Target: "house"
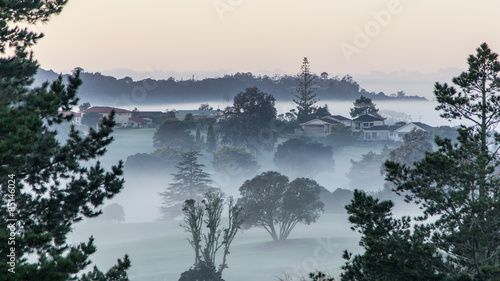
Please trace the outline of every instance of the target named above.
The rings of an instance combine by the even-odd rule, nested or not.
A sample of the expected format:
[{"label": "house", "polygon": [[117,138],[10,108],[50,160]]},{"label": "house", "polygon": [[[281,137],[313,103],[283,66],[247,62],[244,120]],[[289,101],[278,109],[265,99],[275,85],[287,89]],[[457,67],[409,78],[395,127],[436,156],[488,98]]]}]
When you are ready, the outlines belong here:
[{"label": "house", "polygon": [[346,126],[346,124],[350,124],[350,119],[338,115],[334,116],[325,116],[319,119],[314,119],[300,124],[301,128],[301,133],[306,135],[319,136],[324,136],[332,133],[336,128]]},{"label": "house", "polygon": [[216,110],[177,110],[176,113],[176,118],[179,120],[183,121],[186,117],[187,115],[191,114],[195,120],[210,118],[220,119],[222,115],[222,111],[218,109]]},{"label": "house", "polygon": [[314,119],[300,124],[302,133],[305,135],[318,136],[323,136],[327,135],[331,133],[334,127],[335,123],[339,124],[341,124],[335,121],[326,119],[327,120],[319,119]]},{"label": "house", "polygon": [[89,108],[82,111],[83,115],[82,114],[82,119],[85,114],[91,113],[95,113],[100,114],[101,118],[106,117],[108,117],[112,111],[115,111],[115,117],[116,127],[128,127],[129,125],[129,120],[132,116],[132,111],[127,110],[118,108],[102,106],[94,106]]},{"label": "house", "polygon": [[329,118],[336,121],[341,123],[345,126],[347,127],[351,127],[352,125],[352,120],[343,116],[339,115],[332,115],[327,118]]},{"label": "house", "polygon": [[365,140],[378,141],[376,140],[384,141],[393,140],[394,132],[398,129],[399,129],[401,125],[383,125],[381,126],[374,126],[363,129],[362,135],[363,133],[363,135],[361,139]]},{"label": "house", "polygon": [[414,129],[418,130],[422,130],[428,132],[432,132],[435,128],[424,123],[418,122],[412,122],[402,126],[395,130],[391,139],[395,141],[403,141],[404,136],[409,133]]},{"label": "house", "polygon": [[129,119],[129,126],[135,128],[140,128],[145,127],[153,123],[151,119],[136,117],[138,116],[131,116]]},{"label": "house", "polygon": [[63,115],[65,117],[72,114],[73,118],[70,123],[76,126],[81,126],[81,120],[82,114],[77,112],[69,111],[59,111],[59,113]]},{"label": "house", "polygon": [[[365,136],[370,136],[369,140],[373,140],[372,136],[381,136],[385,134],[389,129],[385,127],[384,120],[383,118],[373,116],[369,115],[362,115],[352,120],[351,130],[356,138],[363,140],[365,140]],[[369,129],[373,127],[377,127],[372,130]]]},{"label": "house", "polygon": [[115,122],[117,128],[134,127],[142,127],[146,125],[148,121],[140,117],[132,116],[132,111],[118,108],[102,106],[94,106],[82,111],[82,119],[85,114],[91,113],[95,113],[99,114],[101,118],[108,117],[113,110],[115,113]]},{"label": "house", "polygon": [[160,111],[133,111],[131,116],[135,116],[146,120],[151,120],[152,124],[160,125],[163,120],[166,116],[166,113],[164,113]]}]

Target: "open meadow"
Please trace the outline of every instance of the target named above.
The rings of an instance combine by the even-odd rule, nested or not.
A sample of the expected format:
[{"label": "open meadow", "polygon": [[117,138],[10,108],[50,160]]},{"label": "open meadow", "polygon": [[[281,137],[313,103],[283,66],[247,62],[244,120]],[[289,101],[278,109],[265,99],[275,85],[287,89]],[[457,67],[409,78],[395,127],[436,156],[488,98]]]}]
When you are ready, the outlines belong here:
[{"label": "open meadow", "polygon": [[[181,220],[167,221],[158,221],[160,214],[158,208],[161,204],[159,194],[168,184],[171,175],[166,174],[160,175],[156,178],[148,177],[132,177],[125,174],[126,181],[124,190],[106,204],[117,203],[123,206],[125,211],[125,223],[101,223],[90,219],[78,224],[68,240],[73,243],[84,241],[93,234],[98,250],[91,258],[100,268],[108,268],[126,253],[130,255],[132,266],[129,272],[132,281],[178,280],[180,273],[188,269],[194,262],[194,253],[187,240],[187,235],[180,226]],[[343,263],[342,254],[344,249],[359,251],[359,235],[350,230],[350,225],[347,220],[347,214],[325,214],[315,223],[308,226],[298,224],[284,244],[275,244],[264,229],[255,228],[243,231],[237,235],[228,258],[229,268],[225,270],[223,276],[226,281],[276,280],[278,276],[304,274],[315,269],[320,269],[337,275]],[[109,146],[108,151],[100,160],[107,168],[130,155],[138,153],[148,153],[153,151],[152,140],[154,129],[121,129],[114,132],[114,142]],[[317,181],[331,191],[339,187],[346,187],[348,181],[345,176],[350,167],[350,159],[359,159],[360,155],[369,151],[370,147],[348,147],[335,154],[335,166],[332,173],[324,173],[317,176]],[[262,172],[273,167],[273,153],[264,153],[258,157]],[[222,186],[224,192],[237,196],[240,179],[235,186],[228,184]],[[213,172],[208,154],[200,160],[207,166],[207,172]]]}]

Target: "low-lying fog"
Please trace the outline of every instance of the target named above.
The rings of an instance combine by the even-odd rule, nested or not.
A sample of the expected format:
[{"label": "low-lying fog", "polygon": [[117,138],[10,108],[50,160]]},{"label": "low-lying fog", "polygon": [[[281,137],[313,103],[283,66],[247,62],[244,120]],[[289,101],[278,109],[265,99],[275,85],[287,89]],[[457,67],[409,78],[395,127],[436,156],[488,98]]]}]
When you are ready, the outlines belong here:
[{"label": "low-lying fog", "polygon": [[[194,254],[187,240],[187,235],[179,225],[181,220],[167,221],[159,221],[161,201],[158,193],[164,190],[172,179],[170,173],[161,173],[157,175],[141,175],[125,173],[125,189],[105,205],[117,203],[124,207],[125,221],[120,223],[106,223],[92,220],[77,224],[76,229],[69,241],[79,242],[86,241],[90,235],[94,235],[98,251],[90,258],[104,270],[115,264],[117,259],[128,253],[133,263],[129,274],[132,280],[178,280],[180,273],[188,269],[193,264]],[[255,228],[238,233],[228,256],[228,269],[224,271],[223,278],[227,281],[277,280],[278,275],[282,277],[286,274],[305,274],[314,269],[320,269],[338,276],[342,263],[342,250],[359,251],[359,235],[351,231],[346,214],[336,214],[324,214],[319,221],[308,226],[299,224],[284,244],[276,245],[264,229]],[[110,146],[106,155],[99,160],[108,168],[119,160],[138,153],[151,153],[154,149],[152,140],[155,129],[117,129],[114,133],[115,140]],[[316,175],[312,178],[331,192],[338,188],[353,189],[346,175],[351,166],[351,159],[358,160],[369,151],[380,152],[382,146],[366,146],[346,147],[334,153],[335,165],[330,172],[324,172]],[[403,119],[423,122],[433,126],[446,125],[454,125],[439,117],[439,113],[434,110],[436,102],[375,102],[381,114],[390,120]],[[239,197],[238,187],[249,177],[242,177],[240,172],[215,173],[210,162],[210,155],[205,155],[201,160],[217,185],[227,194]],[[319,101],[320,106],[327,103],[331,113],[348,117],[352,102],[331,102]],[[273,153],[264,152],[256,157],[261,169],[257,173],[274,170]],[[194,104],[156,105],[142,108],[138,110],[192,109],[200,105]],[[383,176],[366,185],[365,190],[372,192],[380,190],[383,184]],[[290,102],[277,102],[278,113],[286,112],[293,107]],[[220,109],[226,108],[227,104],[220,103]],[[216,108],[218,104],[210,103]]]}]

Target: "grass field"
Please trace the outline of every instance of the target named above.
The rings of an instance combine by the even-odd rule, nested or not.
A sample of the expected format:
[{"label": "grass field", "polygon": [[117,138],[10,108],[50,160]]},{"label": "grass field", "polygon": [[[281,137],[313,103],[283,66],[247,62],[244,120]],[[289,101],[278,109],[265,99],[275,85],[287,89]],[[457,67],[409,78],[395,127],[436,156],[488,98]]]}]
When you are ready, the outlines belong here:
[{"label": "grass field", "polygon": [[[224,271],[223,276],[226,281],[259,281],[274,280],[285,273],[294,274],[300,273],[305,274],[315,269],[320,269],[337,275],[341,266],[344,262],[341,257],[344,249],[358,251],[359,236],[348,228],[347,215],[336,215],[328,214],[322,216],[318,222],[308,226],[298,225],[291,234],[288,240],[281,244],[275,244],[265,230],[256,228],[244,231],[238,234],[231,248],[231,253],[228,257],[228,268]],[[194,253],[186,239],[187,235],[179,225],[180,221],[109,224],[83,223],[78,225],[68,241],[75,243],[86,240],[90,235],[94,236],[98,251],[92,256],[92,260],[102,269],[109,268],[126,253],[130,256],[133,265],[128,274],[133,281],[178,280],[180,273],[186,270],[193,264]]]},{"label": "grass field", "polygon": [[[180,273],[186,270],[193,264],[194,255],[186,239],[187,235],[179,225],[180,221],[158,222],[159,213],[158,208],[161,204],[158,193],[167,186],[170,175],[166,174],[154,178],[125,176],[126,181],[124,190],[108,203],[119,203],[125,208],[126,223],[116,224],[94,223],[90,221],[77,224],[75,230],[71,235],[69,241],[75,243],[85,241],[93,234],[98,249],[97,253],[92,256],[92,260],[103,270],[115,264],[117,259],[128,253],[133,263],[129,275],[133,281],[147,281],[160,280],[165,281],[178,280]],[[343,263],[342,254],[344,249],[359,251],[359,235],[351,231],[346,215],[327,214],[322,216],[318,222],[309,226],[298,225],[284,244],[275,244],[264,229],[250,229],[238,234],[232,246],[228,261],[229,268],[224,271],[223,276],[226,281],[271,281],[285,274],[307,273],[315,269],[321,269],[337,276]],[[109,146],[107,154],[99,160],[108,168],[131,155],[138,153],[148,153],[153,151],[152,140],[154,129],[123,129],[114,131],[115,141]],[[348,181],[345,176],[351,165],[350,159],[359,159],[360,155],[369,151],[371,147],[347,147],[334,154],[335,167],[332,173],[324,173],[315,178],[320,184],[332,191],[339,187],[347,187]],[[273,153],[263,153],[258,160],[262,171],[273,169]],[[225,186],[225,192],[236,196],[238,184]],[[210,156],[206,155],[200,160],[207,165],[207,170],[211,173]]]}]

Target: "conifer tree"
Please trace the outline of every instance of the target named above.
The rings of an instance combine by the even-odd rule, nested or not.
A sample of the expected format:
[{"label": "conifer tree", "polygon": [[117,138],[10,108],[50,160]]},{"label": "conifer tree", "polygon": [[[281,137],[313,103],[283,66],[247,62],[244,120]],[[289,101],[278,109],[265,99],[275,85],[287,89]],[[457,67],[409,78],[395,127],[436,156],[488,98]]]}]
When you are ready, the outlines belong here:
[{"label": "conifer tree", "polygon": [[296,93],[291,93],[294,97],[293,102],[297,107],[297,119],[299,123],[302,123],[310,120],[314,118],[313,114],[316,110],[316,107],[313,105],[319,100],[315,99],[317,95],[314,88],[316,78],[317,78],[314,74],[310,72],[310,66],[307,57],[304,57],[303,62],[301,68],[301,72],[297,76],[297,84]]},{"label": "conifer tree", "polygon": [[500,212],[500,179],[498,172],[500,161],[498,153],[500,138],[499,133],[492,133],[495,125],[500,122],[500,80],[498,76],[500,65],[497,54],[492,52],[485,42],[477,49],[477,53],[468,58],[469,69],[451,81],[460,88],[436,83],[434,92],[440,105],[435,109],[444,111],[441,116],[448,119],[466,119],[473,123],[471,127],[462,126],[459,130],[458,144],[454,144],[451,140],[436,138],[439,150],[429,154],[413,168],[391,162],[386,163],[388,179],[396,184],[398,192],[405,192],[407,200],[413,200],[422,204],[425,218],[434,216],[438,219],[429,226],[433,228],[432,243],[437,249],[445,253],[448,264],[448,270],[464,280],[498,280],[492,278],[500,276]]},{"label": "conifer tree", "polygon": [[[467,119],[474,125],[460,127],[457,143],[436,137],[437,151],[427,152],[421,161],[410,163],[394,158],[402,163],[386,161],[385,166],[388,181],[395,186],[395,191],[407,200],[420,204],[423,214],[410,230],[410,218],[395,219],[391,217],[392,201],[379,201],[356,190],[355,198],[347,208],[351,215],[349,219],[363,236],[360,244],[366,249],[365,254],[353,256],[346,251],[343,257],[347,260],[341,280],[496,280],[500,274],[500,179],[498,172],[500,161],[498,154],[500,143],[500,135],[493,132],[494,126],[500,122],[500,85],[498,56],[484,43],[477,49],[477,53],[468,57],[469,69],[452,80],[459,90],[452,86],[436,83],[434,92],[439,104],[435,109],[444,111],[441,116],[448,119]],[[432,216],[432,223],[426,220]]]},{"label": "conifer tree", "polygon": [[176,165],[177,173],[173,174],[173,181],[165,191],[160,193],[162,200],[162,207],[160,207],[161,212],[164,219],[173,218],[181,214],[182,206],[185,200],[192,199],[196,200],[203,198],[203,194],[207,192],[216,189],[209,185],[213,182],[210,178],[210,175],[202,170],[205,166],[205,165],[198,163],[198,156],[202,156],[199,151],[189,151],[182,154],[182,161]]},{"label": "conifer tree", "polygon": [[100,214],[99,208],[105,200],[111,198],[123,188],[122,162],[106,171],[94,159],[105,154],[106,146],[112,141],[113,115],[103,119],[98,130],[91,129],[85,137],[72,126],[65,142],[57,142],[54,125],[71,121],[72,115],[63,116],[59,111],[69,111],[78,104],[77,90],[80,85],[80,69],[76,69],[65,85],[61,76],[51,83],[46,82],[39,88],[29,89],[39,67],[30,48],[44,35],[19,26],[47,21],[50,16],[60,12],[67,1],[55,0],[0,1],[0,187],[2,195],[0,201],[0,280],[128,280],[126,270],[131,266],[127,256],[105,274],[96,268],[87,274],[82,272],[90,263],[89,256],[96,251],[92,236],[89,241],[76,244],[67,242],[67,236],[74,224],[86,217],[94,217]]}]

